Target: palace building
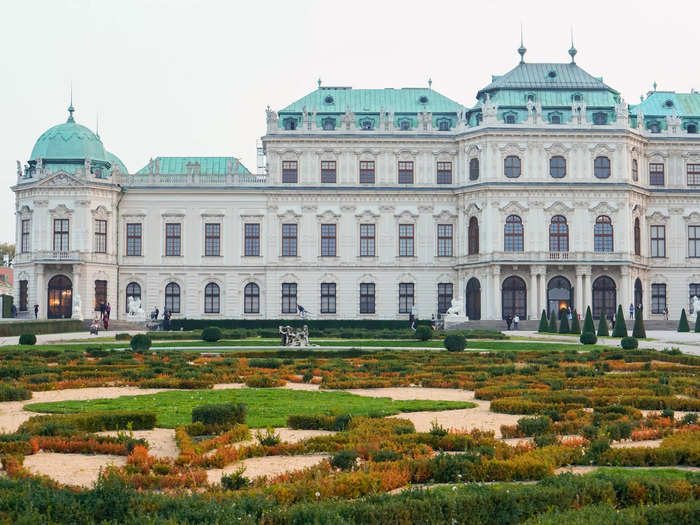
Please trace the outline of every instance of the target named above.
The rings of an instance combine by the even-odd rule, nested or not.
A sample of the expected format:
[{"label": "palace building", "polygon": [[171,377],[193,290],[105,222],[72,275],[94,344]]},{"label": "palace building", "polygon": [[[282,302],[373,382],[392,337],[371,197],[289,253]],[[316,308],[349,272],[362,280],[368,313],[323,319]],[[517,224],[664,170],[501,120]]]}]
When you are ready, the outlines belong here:
[{"label": "palace building", "polygon": [[128,297],[140,298],[145,310],[170,309],[177,318],[289,318],[301,303],[314,319],[405,319],[415,304],[420,319],[446,311],[453,298],[461,301],[470,319],[494,320],[517,314],[524,320],[564,307],[610,313],[621,303],[627,316],[630,304],[642,305],[645,318],[661,318],[667,307],[673,319],[700,294],[700,94],[653,90],[636,105],[627,104],[620,93],[576,64],[573,45],[564,63],[528,63],[521,45],[519,64],[478,91],[475,104],[461,105],[430,88],[364,89],[319,85],[316,90],[278,111],[267,110],[267,133],[262,139],[263,169],[254,175],[235,157],[154,157],[140,170],[131,173],[91,130],[75,121],[71,104],[68,120],[40,135],[27,162],[18,162],[16,193],[17,246],[14,293],[20,316],[29,316],[37,303],[40,318],[91,317],[100,303],[110,302],[113,318],[125,318]]}]

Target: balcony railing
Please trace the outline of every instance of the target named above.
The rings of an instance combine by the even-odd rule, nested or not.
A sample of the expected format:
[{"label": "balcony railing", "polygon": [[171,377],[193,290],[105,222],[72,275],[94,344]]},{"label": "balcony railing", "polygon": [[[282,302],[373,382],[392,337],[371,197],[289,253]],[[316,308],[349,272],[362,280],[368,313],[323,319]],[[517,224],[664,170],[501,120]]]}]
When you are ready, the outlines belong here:
[{"label": "balcony railing", "polygon": [[183,187],[190,186],[227,186],[250,185],[265,185],[267,179],[265,175],[243,174],[131,174],[129,175],[121,175],[122,185],[127,187],[140,186],[158,187],[167,186]]},{"label": "balcony railing", "polygon": [[80,262],[88,262],[106,264],[116,264],[116,257],[114,254],[87,252],[82,252],[77,250],[69,251],[41,250],[39,251],[29,252],[17,254],[15,258],[15,263],[20,264],[34,262],[65,262],[69,263]]},{"label": "balcony railing", "polygon": [[624,263],[649,264],[648,258],[634,255],[624,252],[592,252],[588,251],[548,252],[535,251],[513,252],[498,251],[459,257],[459,264],[473,264],[495,262],[510,264],[517,264],[553,262],[575,264],[602,264],[606,263],[617,264]]}]

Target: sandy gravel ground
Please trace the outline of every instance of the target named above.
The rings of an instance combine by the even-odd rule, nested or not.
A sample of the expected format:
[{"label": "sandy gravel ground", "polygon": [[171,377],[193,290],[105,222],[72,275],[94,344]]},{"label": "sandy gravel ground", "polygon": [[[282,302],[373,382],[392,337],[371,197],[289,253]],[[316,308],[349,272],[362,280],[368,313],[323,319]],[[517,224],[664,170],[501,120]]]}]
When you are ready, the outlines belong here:
[{"label": "sandy gravel ground", "polygon": [[212,484],[220,484],[222,475],[232,473],[242,466],[246,467],[245,468],[244,476],[250,479],[262,476],[273,476],[287,472],[299,470],[316,465],[328,457],[327,455],[311,455],[309,456],[271,456],[252,458],[241,461],[227,466],[222,469],[213,469],[207,470],[208,481]]},{"label": "sandy gravel ground", "polygon": [[111,455],[89,455],[41,452],[26,456],[24,462],[24,467],[32,473],[49,476],[56,481],[65,484],[89,488],[97,481],[100,470],[109,465],[122,466],[126,464],[126,457]]},{"label": "sandy gravel ground", "polygon": [[[179,454],[179,450],[175,438],[175,429],[155,428],[152,430],[137,430],[133,431],[133,437],[137,439],[145,439],[149,445],[149,454],[159,458],[177,458]],[[106,431],[102,432],[97,432],[98,435],[113,436],[117,436],[119,431]]]},{"label": "sandy gravel ground", "polygon": [[639,447],[656,448],[660,446],[662,439],[657,439],[655,440],[627,441],[621,441],[615,442],[611,444],[611,448],[634,448]]}]

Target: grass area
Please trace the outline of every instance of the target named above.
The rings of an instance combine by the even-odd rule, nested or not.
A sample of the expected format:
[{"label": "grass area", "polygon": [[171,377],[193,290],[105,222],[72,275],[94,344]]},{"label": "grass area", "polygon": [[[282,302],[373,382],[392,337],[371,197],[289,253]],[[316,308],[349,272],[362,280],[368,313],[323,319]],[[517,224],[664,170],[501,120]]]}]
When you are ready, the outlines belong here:
[{"label": "grass area", "polygon": [[354,416],[366,416],[371,415],[384,416],[417,411],[434,411],[476,407],[473,403],[463,402],[410,400],[406,401],[394,401],[388,398],[365,397],[342,392],[326,392],[279,389],[247,389],[222,390],[167,391],[152,395],[124,396],[114,399],[105,399],[29,404],[24,409],[36,412],[61,413],[71,413],[101,410],[145,410],[157,413],[157,426],[171,428],[191,422],[191,410],[199,405],[229,402],[233,400],[247,404],[248,409],[247,424],[254,429],[269,426],[281,427],[286,425],[287,416],[294,414],[307,414],[348,413]]}]

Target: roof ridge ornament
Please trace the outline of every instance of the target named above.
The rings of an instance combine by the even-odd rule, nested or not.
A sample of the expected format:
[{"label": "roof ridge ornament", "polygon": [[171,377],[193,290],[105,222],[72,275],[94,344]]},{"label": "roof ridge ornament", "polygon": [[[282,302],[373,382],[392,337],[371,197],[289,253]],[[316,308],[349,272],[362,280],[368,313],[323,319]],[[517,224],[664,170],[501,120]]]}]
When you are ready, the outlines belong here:
[{"label": "roof ridge ornament", "polygon": [[520,56],[520,64],[521,64],[525,63],[524,58],[524,56],[527,50],[524,46],[523,41],[523,33],[522,24],[521,22],[520,29],[520,35],[521,37],[520,46],[517,51]]},{"label": "roof ridge ornament", "polygon": [[574,45],[573,30],[573,25],[571,28],[571,46],[568,52],[568,53],[571,57],[571,64],[575,64],[575,56],[577,53],[576,47],[575,49]]},{"label": "roof ridge ornament", "polygon": [[75,122],[73,117],[73,113],[75,110],[73,106],[73,96],[72,83],[71,81],[70,92],[70,104],[68,108],[69,116],[67,122]]}]

